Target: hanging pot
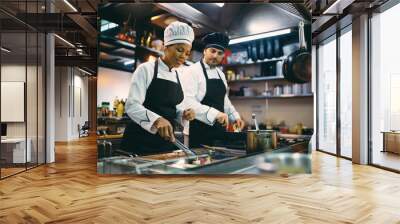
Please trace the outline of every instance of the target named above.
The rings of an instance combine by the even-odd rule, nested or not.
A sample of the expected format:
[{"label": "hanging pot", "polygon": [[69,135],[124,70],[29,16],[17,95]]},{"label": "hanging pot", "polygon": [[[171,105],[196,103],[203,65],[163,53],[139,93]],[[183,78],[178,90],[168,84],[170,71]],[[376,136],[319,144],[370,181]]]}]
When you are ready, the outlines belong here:
[{"label": "hanging pot", "polygon": [[258,59],[263,60],[265,59],[264,45],[264,41],[262,40],[260,40],[259,43],[258,50],[259,54],[258,55]]},{"label": "hanging pot", "polygon": [[247,52],[247,59],[248,61],[251,57],[252,59],[251,54],[251,48],[252,50],[250,42],[247,46],[247,50],[246,48]]},{"label": "hanging pot", "polygon": [[276,57],[277,58],[282,56],[281,51],[281,47],[280,40],[277,38],[275,38],[274,41],[274,57]]},{"label": "hanging pot", "polygon": [[299,27],[299,37],[300,49],[288,55],[284,62],[283,69],[284,78],[291,82],[296,83],[305,83],[311,81],[311,54],[307,50],[304,33],[304,22],[300,20]]},{"label": "hanging pot", "polygon": [[272,41],[273,40],[269,40],[265,43],[267,43],[266,46],[266,58],[271,59],[273,56]]},{"label": "hanging pot", "polygon": [[257,60],[257,47],[256,42],[252,42],[251,47],[252,45],[251,54],[251,58],[255,63]]}]

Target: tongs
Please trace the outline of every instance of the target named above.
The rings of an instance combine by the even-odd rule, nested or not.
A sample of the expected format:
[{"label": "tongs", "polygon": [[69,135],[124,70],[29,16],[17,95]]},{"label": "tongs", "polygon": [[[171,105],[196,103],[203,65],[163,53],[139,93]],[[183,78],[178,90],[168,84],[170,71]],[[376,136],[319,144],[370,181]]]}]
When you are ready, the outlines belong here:
[{"label": "tongs", "polygon": [[197,156],[196,153],[186,146],[181,142],[177,139],[176,138],[174,144],[180,149],[188,156]]}]

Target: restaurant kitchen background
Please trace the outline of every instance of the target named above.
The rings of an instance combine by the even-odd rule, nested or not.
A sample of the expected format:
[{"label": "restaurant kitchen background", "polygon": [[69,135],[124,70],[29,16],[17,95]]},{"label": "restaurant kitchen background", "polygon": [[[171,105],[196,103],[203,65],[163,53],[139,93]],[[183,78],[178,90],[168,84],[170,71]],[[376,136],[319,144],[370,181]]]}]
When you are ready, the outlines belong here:
[{"label": "restaurant kitchen background", "polygon": [[[311,39],[310,16],[303,4],[277,3],[249,4],[217,3],[162,3],[146,4],[124,3],[107,3],[98,7],[98,24],[100,32],[98,38],[97,138],[98,146],[98,174],[223,174],[246,173],[256,174],[269,173],[311,173],[311,141],[314,128],[314,80],[293,80],[284,75],[284,68],[288,58],[300,49],[299,24],[304,23],[305,52],[311,55]],[[244,131],[256,129],[254,117],[257,121],[259,130],[254,148],[250,146],[250,136],[254,132],[248,131],[247,141],[220,142],[207,148],[195,149],[196,155],[188,155],[182,149],[173,152],[146,156],[136,156],[124,151],[119,148],[127,122],[132,122],[125,112],[125,103],[127,99],[133,72],[142,63],[153,60],[162,55],[161,49],[164,29],[175,20],[190,24],[194,28],[195,36],[191,55],[186,64],[195,63],[202,58],[203,46],[200,38],[211,32],[226,32],[231,40],[220,69],[225,73],[229,89],[229,98],[246,124]],[[175,134],[178,140],[183,141],[182,127],[176,127]],[[227,131],[232,133],[232,127],[228,126]]]}]

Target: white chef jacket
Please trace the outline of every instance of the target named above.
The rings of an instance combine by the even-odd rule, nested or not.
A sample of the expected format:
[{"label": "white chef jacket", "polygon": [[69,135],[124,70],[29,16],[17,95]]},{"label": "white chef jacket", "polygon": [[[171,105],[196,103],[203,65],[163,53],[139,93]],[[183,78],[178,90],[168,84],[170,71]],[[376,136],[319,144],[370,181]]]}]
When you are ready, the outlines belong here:
[{"label": "white chef jacket", "polygon": [[[147,90],[150,85],[153,78],[155,62],[146,62],[138,66],[133,74],[131,84],[127,101],[125,105],[125,109],[127,114],[134,122],[138,124],[144,129],[153,134],[157,133],[157,129],[153,127],[154,122],[161,116],[154,112],[144,107],[143,104],[145,100]],[[177,83],[176,74],[176,69],[178,72],[179,78],[181,81],[181,73],[175,68],[170,69],[159,57],[158,60],[158,73],[157,78],[171,81]],[[177,121],[184,126],[187,121],[182,119],[183,112],[186,108],[185,105],[185,101],[182,102],[176,106],[177,112]],[[161,88],[160,91],[164,91]]]},{"label": "white chef jacket", "polygon": [[[220,111],[216,109],[200,103],[205,96],[206,92],[206,79],[203,73],[203,70],[200,62],[198,62],[188,67],[181,68],[182,78],[180,79],[184,90],[185,98],[188,107],[194,109],[195,113],[196,119],[205,123],[211,126],[215,123],[216,117]],[[224,103],[224,112],[228,115],[230,122],[234,122],[235,120],[240,119],[240,115],[232,104],[228,97],[229,91],[226,80],[225,75],[221,70],[216,67],[212,68],[202,59],[206,69],[207,73],[209,79],[220,79],[220,76],[227,90],[226,93]],[[184,133],[187,134],[189,133],[189,126],[188,121],[184,127]],[[219,77],[218,72],[220,75]]]}]

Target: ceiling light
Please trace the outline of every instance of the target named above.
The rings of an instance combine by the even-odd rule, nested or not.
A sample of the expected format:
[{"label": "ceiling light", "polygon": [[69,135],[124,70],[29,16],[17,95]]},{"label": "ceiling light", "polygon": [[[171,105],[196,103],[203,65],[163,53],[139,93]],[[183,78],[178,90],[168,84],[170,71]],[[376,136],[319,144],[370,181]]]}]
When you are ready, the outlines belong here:
[{"label": "ceiling light", "polygon": [[236,38],[230,40],[229,45],[250,41],[269,37],[281,35],[290,33],[291,31],[291,29],[285,29],[281,30],[262,33],[249,36],[242,37]]},{"label": "ceiling light", "polygon": [[160,14],[162,15],[159,15],[151,17],[151,21],[157,20],[165,16],[165,14]]},{"label": "ceiling light", "polygon": [[324,11],[322,14],[339,14],[343,13],[341,9],[339,8],[344,8],[351,4],[354,1],[348,0],[336,0],[334,3],[325,10]]},{"label": "ceiling light", "polygon": [[78,71],[79,70],[84,73],[88,75],[93,75],[93,74],[78,67]]},{"label": "ceiling light", "polygon": [[125,67],[126,65],[130,65],[136,62],[134,61],[136,60],[127,60],[129,61],[125,61],[124,63]]},{"label": "ceiling light", "polygon": [[69,0],[63,0],[74,12],[78,12],[78,10],[69,2],[67,1]]},{"label": "ceiling light", "polygon": [[215,3],[217,6],[222,7],[224,6],[224,3]]},{"label": "ceiling light", "polygon": [[65,39],[60,36],[56,34],[53,35],[71,47],[75,48],[75,45],[74,45]]},{"label": "ceiling light", "polygon": [[7,53],[10,53],[12,51],[6,48],[2,47],[0,48],[2,52],[3,51]]}]

